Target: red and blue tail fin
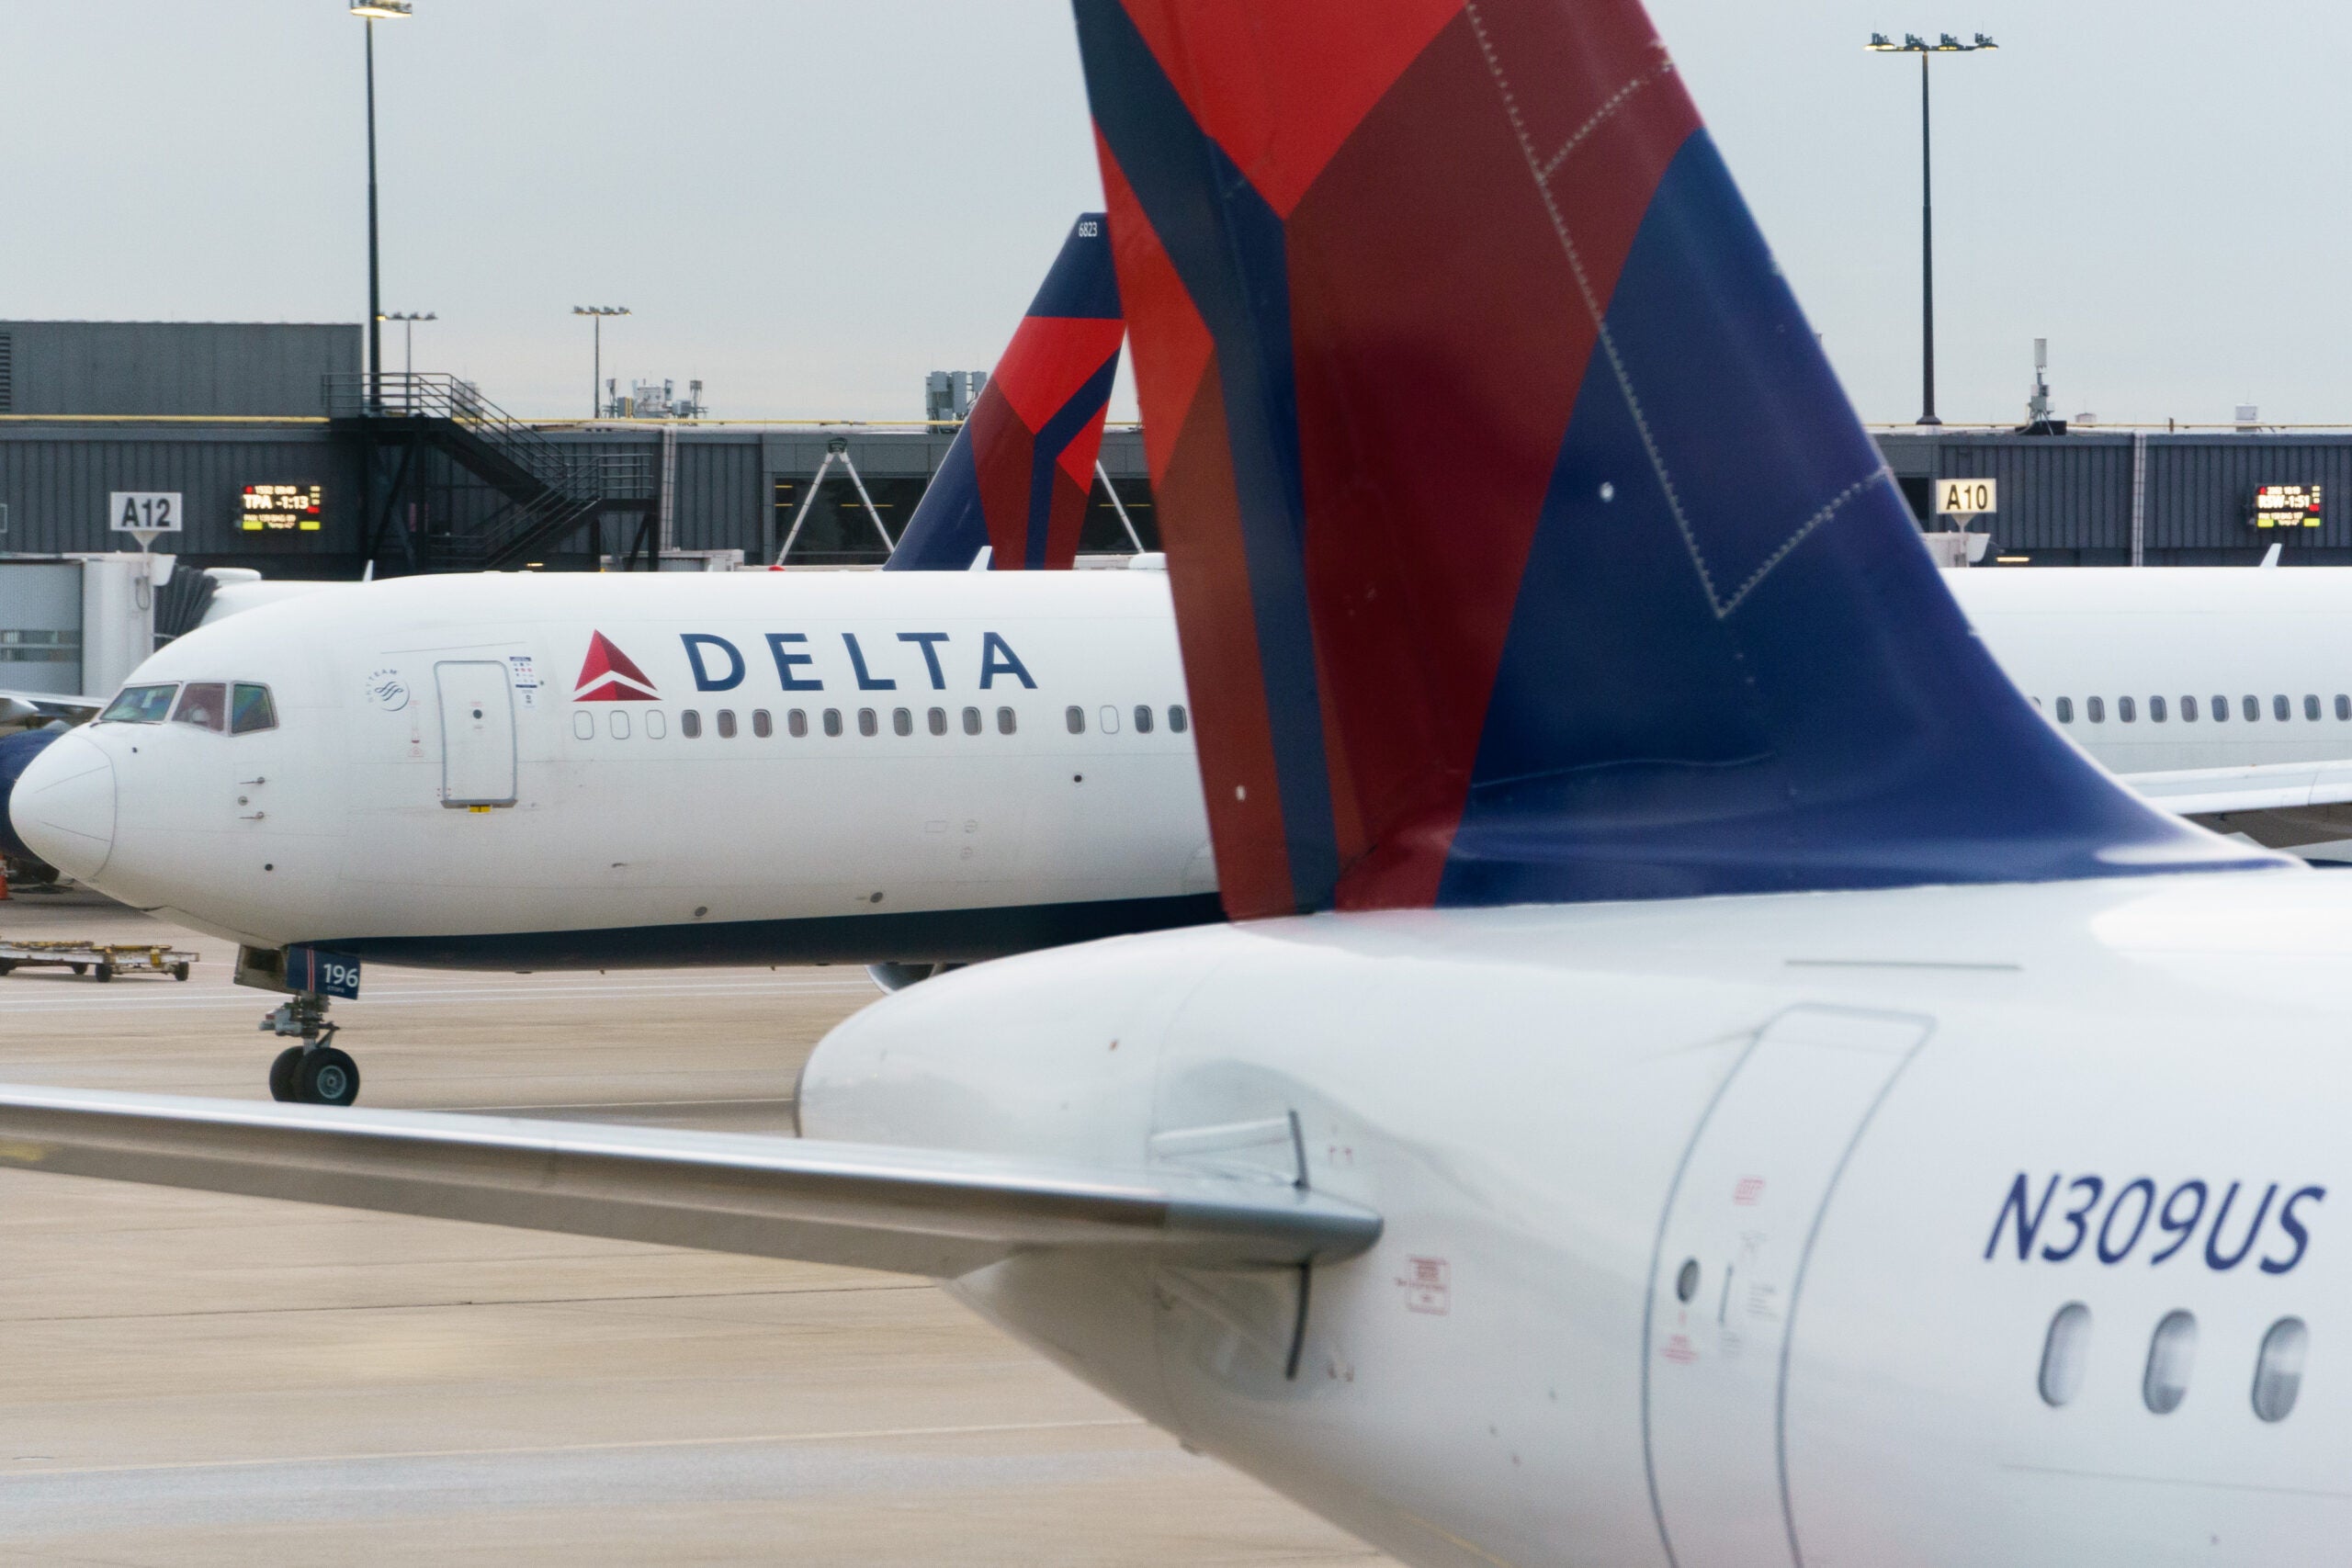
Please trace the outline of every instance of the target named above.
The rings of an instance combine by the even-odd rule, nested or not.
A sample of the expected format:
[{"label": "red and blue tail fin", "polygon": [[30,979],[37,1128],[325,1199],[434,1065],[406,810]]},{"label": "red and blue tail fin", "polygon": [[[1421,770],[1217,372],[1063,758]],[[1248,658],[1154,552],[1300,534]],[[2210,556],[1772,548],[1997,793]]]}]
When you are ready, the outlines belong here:
[{"label": "red and blue tail fin", "polygon": [[986,545],[993,569],[1069,569],[1074,562],[1091,487],[1125,327],[1104,216],[1081,214],[887,564],[886,570],[967,570]]},{"label": "red and blue tail fin", "polygon": [[1074,0],[1227,908],[1237,918],[1323,908],[1402,908],[2088,876],[2142,868],[2250,863],[2233,846],[2151,810],[2087,762],[2031,710],[1977,643],[1922,549],[1901,496],[1846,400],[1642,7],[1632,0]]}]

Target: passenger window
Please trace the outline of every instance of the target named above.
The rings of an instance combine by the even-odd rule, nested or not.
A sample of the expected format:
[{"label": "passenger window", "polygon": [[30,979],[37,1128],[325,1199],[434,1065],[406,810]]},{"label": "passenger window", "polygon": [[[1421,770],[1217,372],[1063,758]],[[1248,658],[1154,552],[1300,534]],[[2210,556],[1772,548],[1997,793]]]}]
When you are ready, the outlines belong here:
[{"label": "passenger window", "polygon": [[575,711],[572,723],[573,732],[576,738],[584,740],[593,739],[594,734],[594,721],[592,714],[583,709]]},{"label": "passenger window", "polygon": [[752,717],[752,733],[755,738],[762,739],[771,738],[773,734],[773,722],[768,710],[753,710]]},{"label": "passenger window", "polygon": [[2134,699],[2128,695],[2119,697],[2117,707],[2119,721],[2125,723],[2135,722],[2136,715]]},{"label": "passenger window", "polygon": [[231,734],[249,734],[275,728],[277,725],[270,690],[265,685],[240,682],[233,686],[232,702]]},{"label": "passenger window", "polygon": [[946,711],[936,706],[928,710],[928,731],[934,736],[944,736],[948,729]]},{"label": "passenger window", "polygon": [[2241,709],[2244,719],[2248,722],[2258,721],[2260,715],[2260,705],[2257,698],[2250,694],[2243,697]]},{"label": "passenger window", "polygon": [[913,732],[913,724],[911,711],[903,707],[894,709],[892,721],[894,733],[900,737],[910,736]]},{"label": "passenger window", "polygon": [[2075,716],[2074,706],[2070,697],[2061,696],[2056,699],[2055,705],[2057,718],[2063,724],[2072,724]]},{"label": "passenger window", "polygon": [[1120,728],[1118,710],[1115,706],[1105,705],[1100,709],[1100,727],[1103,734],[1116,734]]},{"label": "passenger window", "polygon": [[174,722],[220,732],[224,729],[227,687],[225,682],[190,682],[184,687],[178,705],[173,715]]},{"label": "passenger window", "polygon": [[823,711],[822,719],[824,734],[830,738],[838,738],[843,734],[843,725],[841,711],[836,708],[829,708]]},{"label": "passenger window", "polygon": [[2211,700],[2211,716],[2213,722],[2226,722],[2230,716],[2230,706],[2226,695],[2216,694]]},{"label": "passenger window", "polygon": [[2086,698],[2085,705],[2086,716],[2089,721],[2096,724],[2104,722],[2105,711],[2103,698],[2095,695]]},{"label": "passenger window", "polygon": [[793,738],[806,738],[808,733],[808,725],[806,711],[798,708],[792,708],[786,713],[787,733]]},{"label": "passenger window", "polygon": [[2266,1423],[2278,1422],[2290,1414],[2297,1401],[2308,1345],[2308,1331],[2302,1319],[2289,1316],[2277,1322],[2267,1330],[2261,1343],[2252,1393],[2254,1411]]},{"label": "passenger window", "polygon": [[2320,699],[2314,694],[2306,694],[2303,700],[2304,716],[2307,721],[2318,721],[2322,716]]},{"label": "passenger window", "polygon": [[1133,716],[1135,730],[1140,734],[1149,734],[1153,728],[1153,711],[1148,705],[1139,705],[1135,707]]},{"label": "passenger window", "polygon": [[2184,1399],[2193,1365],[2197,1340],[2197,1324],[2193,1314],[2186,1311],[2173,1311],[2161,1319],[2152,1337],[2143,1386],[2143,1402],[2152,1414],[2165,1415],[2177,1409]]},{"label": "passenger window", "polygon": [[2149,716],[2152,722],[2158,723],[2165,723],[2167,716],[2166,699],[2161,695],[2152,695],[2149,701]]},{"label": "passenger window", "polygon": [[732,739],[737,737],[738,731],[737,718],[733,710],[721,709],[715,715],[717,734],[721,739]]},{"label": "passenger window", "polygon": [[629,738],[630,733],[630,723],[628,712],[624,709],[616,706],[610,712],[608,727],[612,738],[617,739]]},{"label": "passenger window", "polygon": [[702,730],[701,716],[698,710],[690,708],[681,711],[681,732],[683,738],[695,739],[700,737]]},{"label": "passenger window", "polygon": [[117,722],[154,724],[164,722],[177,689],[176,683],[126,687],[100,716],[98,722]]},{"label": "passenger window", "polygon": [[2192,695],[2183,695],[2180,699],[2180,712],[2183,722],[2195,722],[2198,717],[2198,699]]},{"label": "passenger window", "polygon": [[977,736],[982,733],[983,727],[981,712],[977,706],[966,706],[962,713],[962,727],[965,733],[969,736]]},{"label": "passenger window", "polygon": [[645,715],[645,728],[649,739],[662,739],[666,733],[666,721],[662,709],[648,709]]},{"label": "passenger window", "polygon": [[2352,721],[2352,695],[2338,694],[2335,698],[2335,716],[2338,721]]},{"label": "passenger window", "polygon": [[1175,733],[1185,733],[1188,728],[1188,717],[1186,708],[1182,705],[1170,705],[1168,714],[1170,729]]},{"label": "passenger window", "polygon": [[2077,1395],[2085,1380],[2091,1318],[2087,1306],[2078,1302],[2064,1304],[2053,1317],[2048,1328],[2039,1372],[2039,1391],[2043,1401],[2053,1408],[2066,1405]]},{"label": "passenger window", "polygon": [[862,737],[871,738],[878,733],[878,721],[876,711],[871,708],[861,708],[858,712],[858,729]]},{"label": "passenger window", "polygon": [[997,727],[999,733],[1009,736],[1015,733],[1017,726],[1017,717],[1014,709],[1009,706],[1000,706],[997,711]]},{"label": "passenger window", "polygon": [[1086,725],[1084,713],[1081,705],[1072,705],[1066,708],[1066,727],[1071,735],[1080,735],[1085,732]]},{"label": "passenger window", "polygon": [[2291,718],[2291,707],[2289,698],[2283,694],[2274,694],[2272,705],[2273,718],[2279,722],[2286,722]]}]

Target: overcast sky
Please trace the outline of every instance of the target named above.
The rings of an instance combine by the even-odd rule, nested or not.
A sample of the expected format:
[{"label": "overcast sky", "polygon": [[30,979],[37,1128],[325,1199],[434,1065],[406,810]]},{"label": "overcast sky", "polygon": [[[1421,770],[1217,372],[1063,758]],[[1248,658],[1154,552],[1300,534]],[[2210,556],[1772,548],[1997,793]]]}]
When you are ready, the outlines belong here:
[{"label": "overcast sky", "polygon": [[[378,25],[386,309],[438,311],[417,333],[417,368],[458,370],[517,413],[585,412],[590,336],[573,304],[626,304],[636,313],[606,333],[606,375],[704,380],[719,416],[919,416],[924,370],[989,365],[1075,212],[1101,202],[1066,0],[416,0],[413,20]],[[1939,405],[1948,421],[2019,418],[2036,336],[2048,336],[2061,414],[2214,423],[2251,400],[2267,422],[2352,421],[2346,375],[2352,109],[2335,72],[2352,52],[2352,7],[2307,0],[2233,7],[2166,0],[1974,0],[1940,13],[1833,0],[1787,8],[1742,0],[1657,0],[1653,9],[1744,189],[1866,420],[1905,421],[1919,412],[1917,65],[1861,50],[1870,30],[1991,32],[2001,51],[1936,62]],[[361,28],[340,0],[113,0],[96,6],[13,0],[0,8],[9,106],[0,317],[329,321],[366,313]]]}]

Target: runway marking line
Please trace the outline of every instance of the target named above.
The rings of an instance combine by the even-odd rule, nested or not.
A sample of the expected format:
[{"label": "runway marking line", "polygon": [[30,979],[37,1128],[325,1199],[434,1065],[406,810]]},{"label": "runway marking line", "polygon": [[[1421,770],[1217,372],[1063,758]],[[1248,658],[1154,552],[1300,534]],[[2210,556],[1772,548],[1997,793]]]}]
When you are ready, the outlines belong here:
[{"label": "runway marking line", "polygon": [[883,1440],[1116,1427],[1140,1427],[1148,1425],[1139,1417],[1126,1416],[1065,1421],[1046,1421],[681,1438],[646,1439],[556,1445],[528,1445],[207,1461],[183,1461],[115,1466],[74,1467],[22,1471],[0,1476],[0,1488],[15,1476],[63,1476],[143,1473],[199,1470],[526,1455],[624,1451],[866,1440]]}]

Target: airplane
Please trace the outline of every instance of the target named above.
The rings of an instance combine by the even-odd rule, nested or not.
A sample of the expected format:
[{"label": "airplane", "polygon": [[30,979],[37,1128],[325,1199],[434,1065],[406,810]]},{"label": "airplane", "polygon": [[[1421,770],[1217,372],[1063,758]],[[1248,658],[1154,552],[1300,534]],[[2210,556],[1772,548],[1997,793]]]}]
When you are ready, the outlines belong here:
[{"label": "airplane", "polygon": [[[239,977],[294,996],[265,1026],[295,1041],[271,1065],[279,1098],[356,1097],[357,1064],[332,1043],[329,998],[353,993],[363,957],[503,967],[747,962],[863,962],[887,985],[1001,951],[1215,918],[1214,879],[1188,755],[1122,791],[1125,775],[1183,734],[1183,704],[1136,704],[1148,669],[1180,685],[1163,581],[1132,579],[1090,592],[1091,610],[1127,628],[1073,649],[1077,622],[1030,589],[846,576],[452,578],[365,585],[264,582],[220,571],[201,626],[144,663],[116,699],[85,699],[68,717],[99,721],[34,773],[25,831],[13,828],[19,781],[62,730],[0,739],[0,850],[53,874],[55,868],[260,951]],[[887,564],[895,571],[1063,570],[1074,564],[1125,330],[1102,214],[1077,218],[1031,306]],[[845,653],[859,694],[919,686],[933,699],[920,707],[772,705],[742,714],[746,747],[816,733],[922,733],[933,748],[911,770],[862,750],[783,782],[754,769],[701,770],[675,795],[663,694],[708,690],[714,649],[783,694],[819,691]],[[1010,615],[1034,665],[1064,697],[1105,693],[1136,714],[1130,755],[1079,758],[1098,781],[1086,792],[1054,746],[1005,738],[1043,722],[1031,666],[992,626]],[[372,792],[340,775],[360,754],[336,755],[346,687],[401,758],[435,758],[418,794]],[[437,649],[470,653],[476,676],[504,664],[490,706],[447,730]],[[337,647],[364,626],[376,649],[326,682],[286,667],[284,637]],[[764,849],[709,855],[710,841],[680,853],[678,825],[715,807],[752,825]],[[492,853],[448,835],[460,804],[532,822]],[[476,803],[448,770],[482,747],[503,750],[504,794]],[[623,649],[674,643],[688,660],[661,687]],[[320,824],[344,822],[390,852],[315,853]],[[872,823],[843,838],[805,830],[840,794]],[[324,971],[309,946],[276,934],[325,919],[345,933]],[[196,771],[151,799],[143,777],[167,752]],[[582,672],[570,687],[552,684],[551,637]],[[1141,832],[1110,835],[1104,824],[1129,810],[1147,814]],[[988,694],[1000,678],[1022,703],[945,701]],[[451,852],[474,866],[449,882],[436,866]],[[721,707],[709,734],[734,739],[736,713]],[[569,735],[544,732],[558,705],[575,716]],[[889,837],[895,852],[860,854],[860,838]],[[700,739],[699,710],[687,711],[678,739]],[[183,850],[164,849],[157,833],[193,832]],[[577,779],[549,797],[548,769]],[[713,633],[713,610],[745,623]],[[871,625],[913,615],[912,632]]]},{"label": "airplane", "polygon": [[2325,1357],[2352,1329],[2327,1202],[2343,1186],[2352,884],[2164,814],[2098,769],[2001,673],[1947,592],[1655,32],[1635,0],[1445,0],[1377,10],[1074,0],[1228,922],[976,964],[881,998],[821,1042],[798,1085],[799,1140],[20,1088],[0,1090],[0,1159],[19,1167],[922,1273],[1126,1406],[1410,1564],[2319,1563],[2340,1555],[2352,1417]]},{"label": "airplane", "polygon": [[[288,995],[267,1025],[291,1041],[270,1065],[274,1094],[307,1099],[321,1073],[345,1101],[358,1092],[358,1065],[330,1026],[332,998],[354,991],[368,962],[499,970],[829,961],[865,964],[884,987],[913,983],[949,964],[1100,936],[1220,919],[1216,871],[1165,572],[1143,557],[1130,571],[424,577],[280,603],[194,632],[153,657],[98,722],[38,768],[0,750],[0,800],[16,824],[4,844],[133,905],[240,944],[242,978]],[[1944,573],[1983,641],[2049,721],[2149,797],[2267,845],[2331,848],[2350,835],[2352,680],[2333,657],[2333,628],[2352,618],[2352,572],[2187,569]]]}]

